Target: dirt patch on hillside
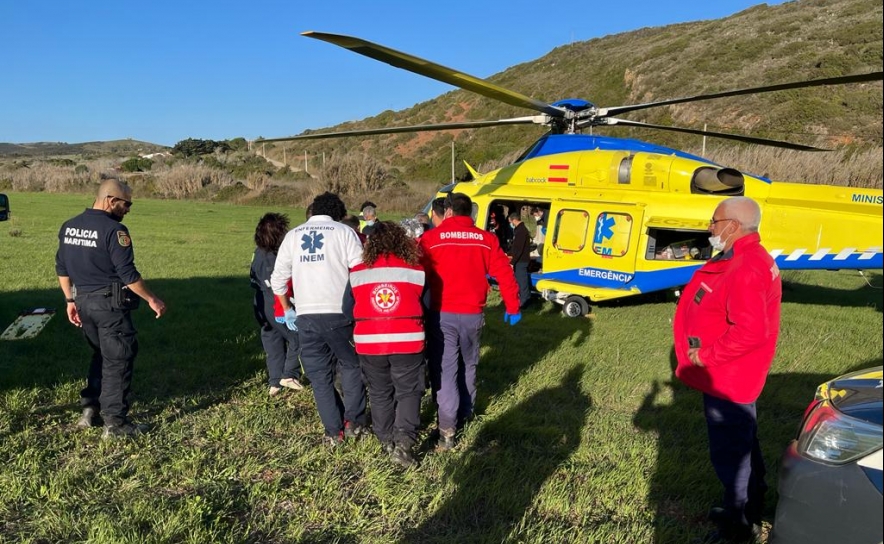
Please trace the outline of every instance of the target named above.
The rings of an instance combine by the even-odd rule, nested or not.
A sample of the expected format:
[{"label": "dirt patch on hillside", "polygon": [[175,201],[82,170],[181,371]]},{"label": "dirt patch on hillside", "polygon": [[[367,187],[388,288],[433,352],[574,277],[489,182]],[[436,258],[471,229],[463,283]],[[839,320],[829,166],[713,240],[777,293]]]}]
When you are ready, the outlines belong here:
[{"label": "dirt patch on hillside", "polygon": [[[455,139],[463,132],[468,129],[451,129],[453,130],[422,132],[416,133],[407,141],[396,146],[395,151],[401,155],[410,158],[417,154],[418,150],[423,146],[441,133],[449,133]],[[467,115],[473,106],[467,102],[461,102],[446,112],[441,123],[454,123],[467,121]],[[459,110],[457,114],[451,112],[455,109]]]}]

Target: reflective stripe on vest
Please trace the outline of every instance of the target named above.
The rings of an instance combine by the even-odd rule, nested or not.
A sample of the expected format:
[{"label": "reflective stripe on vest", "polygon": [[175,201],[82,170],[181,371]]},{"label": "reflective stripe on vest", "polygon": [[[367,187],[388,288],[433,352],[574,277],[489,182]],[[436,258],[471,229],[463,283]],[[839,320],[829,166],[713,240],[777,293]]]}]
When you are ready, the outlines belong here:
[{"label": "reflective stripe on vest", "polygon": [[364,285],[378,283],[388,283],[403,282],[423,286],[425,282],[425,273],[421,270],[398,267],[382,267],[378,268],[368,268],[361,270],[351,272],[350,276],[351,286],[355,288]]},{"label": "reflective stripe on vest", "polygon": [[425,341],[425,334],[422,330],[421,332],[407,333],[394,333],[372,334],[358,334],[353,336],[354,342],[371,344],[380,343],[407,342]]}]

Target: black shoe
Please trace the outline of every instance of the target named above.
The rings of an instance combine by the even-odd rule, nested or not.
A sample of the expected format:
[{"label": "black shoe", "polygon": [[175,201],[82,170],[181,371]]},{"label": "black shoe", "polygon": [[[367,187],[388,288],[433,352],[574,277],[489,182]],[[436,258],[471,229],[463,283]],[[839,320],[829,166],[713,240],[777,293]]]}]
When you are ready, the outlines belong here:
[{"label": "black shoe", "polygon": [[395,463],[404,468],[408,468],[414,466],[417,462],[411,448],[406,446],[396,445],[390,454],[391,460]]},{"label": "black shoe", "polygon": [[395,447],[394,443],[391,441],[382,441],[381,444],[383,452],[387,454],[391,454],[393,451]]},{"label": "black shoe", "polygon": [[716,507],[709,511],[709,519],[718,525],[718,529],[708,534],[705,538],[698,541],[698,543],[707,544],[753,544],[761,542],[762,538],[762,526],[755,524],[749,526],[741,525],[736,525],[731,521],[725,509]]},{"label": "black shoe", "polygon": [[452,429],[440,429],[438,441],[436,447],[436,451],[449,451],[455,448],[456,444],[456,431]]},{"label": "black shoe", "polygon": [[325,435],[323,438],[323,444],[330,448],[334,449],[339,447],[343,445],[345,440],[344,434],[343,430],[336,435]]},{"label": "black shoe", "polygon": [[82,429],[90,428],[95,426],[95,420],[97,413],[96,407],[89,407],[83,408],[82,414],[76,423],[76,427]]},{"label": "black shoe", "polygon": [[143,425],[137,425],[130,422],[126,422],[119,425],[105,425],[101,438],[104,440],[119,438],[134,438],[143,434],[147,431],[147,427]]},{"label": "black shoe", "polygon": [[345,420],[345,424],[343,432],[345,438],[350,439],[357,439],[362,436],[368,433],[367,429],[363,425]]}]

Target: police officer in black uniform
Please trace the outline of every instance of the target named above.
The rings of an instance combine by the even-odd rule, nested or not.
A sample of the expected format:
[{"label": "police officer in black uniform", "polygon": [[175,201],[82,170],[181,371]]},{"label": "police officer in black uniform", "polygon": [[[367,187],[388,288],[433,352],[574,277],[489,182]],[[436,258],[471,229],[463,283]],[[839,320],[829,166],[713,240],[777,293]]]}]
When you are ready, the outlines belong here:
[{"label": "police officer in black uniform", "polygon": [[82,329],[86,339],[93,351],[85,389],[81,391],[82,415],[76,424],[80,428],[93,427],[99,409],[104,423],[102,438],[138,435],[143,430],[128,420],[129,396],[134,361],[138,350],[137,335],[129,312],[138,305],[139,297],[147,302],[158,318],[166,312],[165,304],[149,290],[135,266],[132,243],[128,230],[121,222],[132,206],[131,189],[118,179],[106,179],[100,186],[93,207],[64,223],[59,232],[59,247],[56,257],[56,270],[66,301],[66,311],[69,321]]}]

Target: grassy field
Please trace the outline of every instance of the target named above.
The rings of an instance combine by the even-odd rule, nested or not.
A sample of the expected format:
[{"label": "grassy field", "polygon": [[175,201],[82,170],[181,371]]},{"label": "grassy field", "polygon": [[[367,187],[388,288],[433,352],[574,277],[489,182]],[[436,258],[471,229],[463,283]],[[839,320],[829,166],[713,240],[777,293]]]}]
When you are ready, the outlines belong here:
[{"label": "grassy field", "polygon": [[[126,222],[131,229],[138,265],[151,287],[167,304],[170,313],[156,321],[144,307],[135,314],[141,346],[135,372],[133,417],[152,426],[150,433],[132,442],[101,442],[98,429],[75,432],[78,392],[84,381],[89,348],[66,319],[53,268],[57,228],[92,201],[88,196],[12,193],[14,220],[0,225],[0,330],[24,308],[47,306],[61,310],[36,339],[0,343],[0,542],[355,542],[686,543],[710,530],[704,513],[719,499],[719,487],[708,461],[700,395],[673,380],[671,345],[672,302],[640,301],[595,307],[592,319],[566,319],[550,304],[529,312],[516,328],[504,327],[498,298],[490,299],[479,373],[478,415],[455,452],[436,455],[424,444],[419,468],[404,471],[392,465],[372,438],[331,451],[321,446],[322,429],[309,391],[269,398],[258,331],[251,314],[248,274],[254,224],[267,209],[207,203],[137,200]],[[769,382],[759,402],[761,437],[773,491],[779,458],[817,384],[835,375],[882,362],[882,280],[880,272],[866,274],[873,287],[854,271],[790,273],[784,276],[783,333]],[[303,220],[303,210],[287,210],[295,224]],[[770,492],[767,519],[772,520],[775,493]],[[431,427],[433,411],[427,404],[423,419]]]}]

